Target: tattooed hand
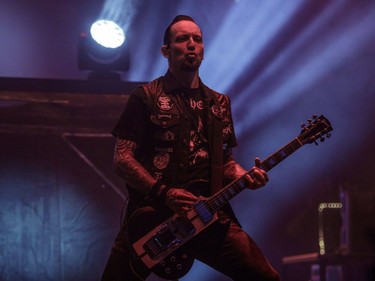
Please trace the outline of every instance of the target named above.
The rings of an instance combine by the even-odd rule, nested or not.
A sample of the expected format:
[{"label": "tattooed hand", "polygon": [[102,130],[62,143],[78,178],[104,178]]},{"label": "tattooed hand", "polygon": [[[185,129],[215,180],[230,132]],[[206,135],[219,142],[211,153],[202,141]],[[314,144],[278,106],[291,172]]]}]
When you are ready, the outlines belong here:
[{"label": "tattooed hand", "polygon": [[246,178],[248,183],[248,187],[253,190],[262,187],[267,183],[269,179],[267,173],[263,170],[259,168],[261,163],[261,159],[257,158],[255,160],[255,165],[251,170],[253,177],[252,177],[248,174],[247,173]]},{"label": "tattooed hand", "polygon": [[192,206],[198,199],[195,195],[184,189],[180,188],[172,188],[166,193],[165,200],[165,204],[174,212],[181,216],[186,216],[189,211],[191,210]]}]

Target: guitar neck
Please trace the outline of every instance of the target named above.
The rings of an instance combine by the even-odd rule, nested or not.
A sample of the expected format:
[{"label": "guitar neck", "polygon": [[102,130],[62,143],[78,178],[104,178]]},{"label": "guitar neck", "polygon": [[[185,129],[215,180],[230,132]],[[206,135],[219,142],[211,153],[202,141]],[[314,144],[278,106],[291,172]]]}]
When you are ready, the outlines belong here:
[{"label": "guitar neck", "polygon": [[271,155],[263,161],[261,162],[260,167],[262,169],[268,172],[270,170],[281,162],[301,147],[303,146],[303,143],[298,139],[300,138],[296,138],[290,142],[286,145],[273,154]]},{"label": "guitar neck", "polygon": [[[253,172],[250,170],[249,172],[233,182],[229,184],[223,188],[215,194],[209,198],[207,203],[210,210],[213,214],[217,211],[243,190],[247,187],[246,175],[248,174],[252,177],[254,177]],[[260,168],[266,171],[270,170],[281,162],[297,150],[304,145],[299,139],[300,138],[296,138],[261,162]]]}]

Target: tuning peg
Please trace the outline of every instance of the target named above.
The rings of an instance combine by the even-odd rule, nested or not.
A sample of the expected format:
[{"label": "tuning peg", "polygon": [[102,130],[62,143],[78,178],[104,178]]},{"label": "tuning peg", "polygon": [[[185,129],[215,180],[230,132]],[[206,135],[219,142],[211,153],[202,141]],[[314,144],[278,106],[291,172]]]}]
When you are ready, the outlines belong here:
[{"label": "tuning peg", "polygon": [[321,142],[324,142],[325,140],[324,136],[323,138],[322,136],[320,139]]},{"label": "tuning peg", "polygon": [[329,137],[330,139],[331,135],[329,132],[326,136],[327,136],[328,139]]},{"label": "tuning peg", "polygon": [[317,119],[318,115],[314,114],[312,117],[312,119],[315,119],[313,120]]},{"label": "tuning peg", "polygon": [[314,141],[315,145],[318,146],[318,142],[316,141]]}]

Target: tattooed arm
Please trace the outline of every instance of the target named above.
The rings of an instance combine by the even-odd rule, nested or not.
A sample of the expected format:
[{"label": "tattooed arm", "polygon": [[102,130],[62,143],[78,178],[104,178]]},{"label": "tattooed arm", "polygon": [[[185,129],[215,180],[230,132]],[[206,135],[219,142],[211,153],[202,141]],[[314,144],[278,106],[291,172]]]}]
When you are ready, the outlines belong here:
[{"label": "tattooed arm", "polygon": [[[233,154],[231,149],[227,149],[224,154],[224,168],[223,166],[224,174],[224,179],[227,183],[235,180],[242,176],[248,172],[240,165],[234,160]],[[250,175],[246,176],[247,181],[249,189],[255,189],[259,188],[263,186],[267,183],[268,179],[267,173],[263,170],[259,168],[261,162],[259,158],[255,158],[255,165],[252,169],[253,175],[254,173],[254,178],[250,177]]]},{"label": "tattooed arm", "polygon": [[[134,154],[136,147],[136,143],[133,141],[117,138],[116,140],[114,158],[114,164],[115,170],[125,181],[127,183],[136,188],[144,194],[149,194],[156,182],[156,181],[139,162],[135,159]],[[165,204],[175,212],[181,215],[186,215],[191,206],[198,198],[186,190],[179,188],[167,188],[166,192],[163,196],[163,200],[165,200]],[[158,197],[163,192],[161,188],[166,188],[163,184],[156,194]]]},{"label": "tattooed arm", "polygon": [[148,194],[156,181],[148,172],[135,158],[134,154],[137,144],[133,141],[125,139],[117,138],[116,139],[114,154],[114,167],[117,174],[125,180],[125,182],[137,189],[144,194]]},{"label": "tattooed arm", "polygon": [[224,173],[224,179],[226,183],[227,183],[231,182],[240,177],[247,172],[245,169],[234,160],[233,153],[231,148],[229,148],[224,151],[224,168],[223,166]]}]

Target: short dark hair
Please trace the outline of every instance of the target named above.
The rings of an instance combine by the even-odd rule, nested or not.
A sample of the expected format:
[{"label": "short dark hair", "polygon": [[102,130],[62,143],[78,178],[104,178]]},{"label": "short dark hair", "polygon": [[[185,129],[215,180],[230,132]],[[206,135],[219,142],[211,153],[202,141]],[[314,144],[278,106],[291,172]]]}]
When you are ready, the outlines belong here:
[{"label": "short dark hair", "polygon": [[168,26],[165,31],[163,41],[164,45],[169,45],[170,43],[170,31],[172,26],[176,23],[180,21],[191,21],[195,23],[194,19],[192,17],[185,15],[177,15]]}]

